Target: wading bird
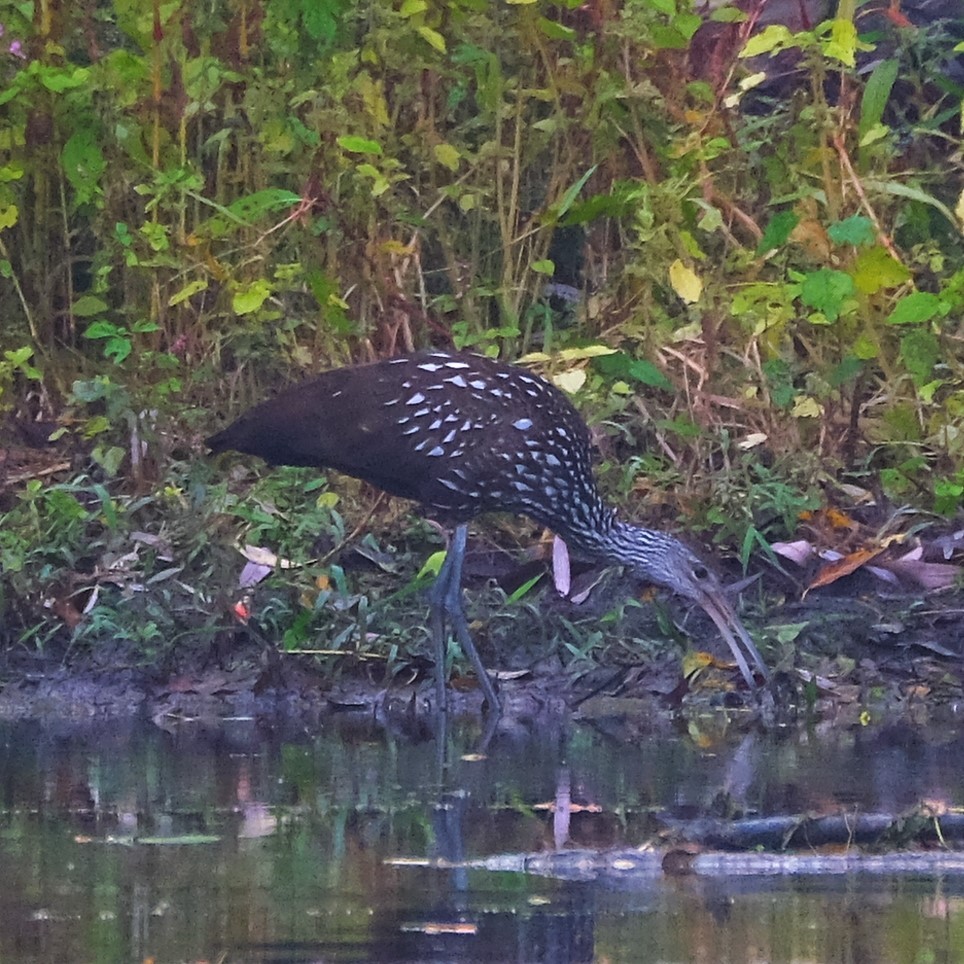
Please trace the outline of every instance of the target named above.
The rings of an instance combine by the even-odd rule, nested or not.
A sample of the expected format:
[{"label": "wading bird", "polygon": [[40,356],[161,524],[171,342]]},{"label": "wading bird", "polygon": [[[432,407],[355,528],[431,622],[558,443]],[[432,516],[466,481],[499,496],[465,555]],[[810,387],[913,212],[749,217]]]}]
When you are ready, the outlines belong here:
[{"label": "wading bird", "polygon": [[429,514],[456,527],[441,570],[429,593],[439,708],[445,708],[445,637],[446,619],[473,665],[491,711],[499,711],[498,696],[471,637],[463,605],[461,582],[469,519],[489,511],[523,514],[550,528],[579,555],[590,560],[629,567],[635,574],[699,604],[716,624],[749,686],[768,676],[764,661],[726,598],[717,579],[691,550],[670,534],[622,522],[600,496],[591,469],[591,442],[585,422],[560,390],[525,369],[472,354],[427,350],[370,364],[334,369],[290,388],[241,415],[233,424],[206,440],[213,453],[231,450],[260,457],[271,464],[333,469],[365,481],[393,495],[419,502]]}]

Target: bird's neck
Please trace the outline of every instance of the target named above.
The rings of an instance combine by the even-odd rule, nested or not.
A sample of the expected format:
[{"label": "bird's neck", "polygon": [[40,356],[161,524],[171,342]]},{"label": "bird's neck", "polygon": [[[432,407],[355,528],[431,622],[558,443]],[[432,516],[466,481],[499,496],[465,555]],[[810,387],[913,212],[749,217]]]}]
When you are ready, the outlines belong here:
[{"label": "bird's neck", "polygon": [[642,530],[618,519],[614,510],[601,502],[588,517],[583,519],[577,515],[571,520],[545,520],[547,525],[564,540],[573,553],[588,560],[610,564],[624,564],[626,560],[624,548],[628,543],[632,543]]},{"label": "bird's neck", "polygon": [[665,533],[629,524],[618,519],[614,510],[606,507],[605,515],[598,517],[596,526],[588,528],[557,525],[553,530],[563,539],[574,554],[585,559],[610,565],[629,566],[637,573],[662,585],[660,568],[665,546],[675,541]]}]

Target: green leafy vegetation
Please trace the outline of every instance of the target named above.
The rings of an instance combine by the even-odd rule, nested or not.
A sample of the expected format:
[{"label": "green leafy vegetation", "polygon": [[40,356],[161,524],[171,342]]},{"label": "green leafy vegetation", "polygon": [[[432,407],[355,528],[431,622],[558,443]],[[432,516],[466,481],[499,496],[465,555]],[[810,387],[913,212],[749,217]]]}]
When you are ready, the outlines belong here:
[{"label": "green leafy vegetation", "polygon": [[[604,486],[635,516],[696,529],[747,562],[843,484],[931,513],[956,515],[964,483],[964,358],[959,321],[964,301],[960,70],[961,21],[901,23],[860,2],[809,28],[758,24],[735,6],[704,19],[690,0],[630,0],[615,8],[580,4],[313,0],[246,0],[242,3],[79,2],[64,5],[0,3],[0,412],[10,425],[50,423],[52,473],[10,461],[0,503],[1,607],[6,641],[122,636],[154,652],[191,633],[206,640],[226,618],[219,602],[238,596],[236,542],[265,548],[294,565],[274,568],[272,595],[253,617],[266,636],[303,648],[319,631],[365,651],[369,598],[389,592],[325,558],[364,521],[372,497],[352,483],[330,491],[305,473],[235,474],[214,486],[199,462],[203,434],[278,385],[326,367],[436,342],[514,358],[529,354],[575,398],[599,434]],[[124,580],[109,580],[112,554],[126,559]],[[595,642],[566,643],[582,654]]]}]

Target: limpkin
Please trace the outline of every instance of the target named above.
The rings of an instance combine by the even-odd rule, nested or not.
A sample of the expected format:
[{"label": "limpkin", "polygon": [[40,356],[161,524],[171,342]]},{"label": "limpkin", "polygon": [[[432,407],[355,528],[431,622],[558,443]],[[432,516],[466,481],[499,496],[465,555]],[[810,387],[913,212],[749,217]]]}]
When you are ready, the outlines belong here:
[{"label": "limpkin", "polygon": [[334,369],[288,389],[244,413],[230,426],[206,440],[213,453],[231,450],[257,456],[273,464],[332,469],[363,480],[391,494],[418,502],[428,513],[456,527],[440,572],[429,592],[439,708],[445,707],[445,619],[472,663],[491,710],[500,708],[495,689],[471,637],[463,606],[461,582],[469,519],[488,511],[521,513],[552,529],[582,558],[630,567],[635,574],[699,604],[717,626],[749,686],[768,676],[764,661],[725,596],[717,579],[691,550],[670,534],[625,523],[601,499],[591,469],[591,445],[587,425],[562,392],[528,370],[473,354],[427,350],[370,364]]}]

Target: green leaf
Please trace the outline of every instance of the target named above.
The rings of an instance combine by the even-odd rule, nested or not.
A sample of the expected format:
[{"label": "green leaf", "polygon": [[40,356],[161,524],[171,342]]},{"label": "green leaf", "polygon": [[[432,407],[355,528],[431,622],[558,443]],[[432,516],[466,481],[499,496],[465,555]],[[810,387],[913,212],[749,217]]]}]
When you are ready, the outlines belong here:
[{"label": "green leaf", "polygon": [[102,152],[95,140],[95,132],[87,127],[71,135],[65,144],[61,153],[61,158],[64,174],[74,190],[76,204],[86,204],[100,193],[100,180],[106,169],[106,161]]},{"label": "green leaf", "polygon": [[115,337],[107,339],[104,349],[104,355],[112,359],[115,365],[120,365],[130,355],[133,346],[129,336],[125,332]]},{"label": "green leaf", "polygon": [[533,271],[551,277],[555,270],[555,265],[553,261],[548,259],[533,262],[530,266]]},{"label": "green leaf", "polygon": [[[285,189],[268,188],[241,197],[225,207],[206,198],[198,198],[218,213],[199,224],[194,233],[197,237],[222,238],[238,227],[248,227],[267,215],[292,208],[301,202],[301,196]],[[119,238],[123,244],[123,238]]]},{"label": "green leaf", "polygon": [[447,50],[445,38],[438,31],[426,26],[419,26],[416,31],[437,51],[444,54]]},{"label": "green leaf", "polygon": [[370,189],[373,197],[379,197],[387,191],[390,185],[388,180],[383,173],[378,170],[374,165],[367,163],[360,163],[357,168],[358,173],[371,179],[373,184]]},{"label": "green leaf", "polygon": [[458,170],[461,156],[459,151],[453,146],[447,143],[441,143],[434,146],[433,151],[436,161],[443,166],[454,173]]},{"label": "green leaf", "polygon": [[268,188],[240,197],[223,209],[245,224],[250,224],[260,219],[266,214],[281,211],[292,207],[300,203],[302,199],[300,195],[289,190],[278,188]]},{"label": "green leaf", "polygon": [[878,338],[869,333],[861,333],[852,344],[852,350],[857,358],[863,360],[871,360],[878,357],[880,350],[880,342]]},{"label": "green leaf", "polygon": [[939,362],[941,355],[940,345],[936,336],[931,332],[925,329],[916,329],[908,332],[902,336],[900,343],[900,354],[917,387],[924,385],[932,378],[934,367]]},{"label": "green leaf", "polygon": [[72,385],[71,390],[73,398],[82,403],[89,403],[102,400],[109,396],[114,387],[110,380],[103,375],[89,380],[75,380]]},{"label": "green leaf", "polygon": [[575,182],[567,188],[559,202],[550,208],[550,217],[554,220],[564,217],[571,208],[587,182],[597,170],[598,165],[593,165]]},{"label": "green leaf", "polygon": [[26,377],[33,380],[39,380],[43,377],[41,371],[29,362],[33,354],[33,347],[25,346],[18,349],[3,351],[4,358],[11,368],[20,372]]},{"label": "green leaf", "polygon": [[14,162],[0,167],[0,183],[7,183],[21,179],[25,172],[24,165]]},{"label": "green leaf", "polygon": [[853,380],[863,371],[864,367],[863,361],[858,357],[854,355],[848,355],[836,366],[832,369],[828,377],[828,382],[832,387],[837,388]]},{"label": "green leaf", "polygon": [[173,307],[190,298],[194,295],[208,288],[208,280],[203,278],[194,280],[181,288],[170,297],[168,303],[169,307]]},{"label": "green leaf", "polygon": [[783,246],[787,241],[790,235],[799,222],[798,214],[788,210],[776,214],[770,219],[755,252],[760,255]]},{"label": "green leaf", "polygon": [[69,90],[84,86],[88,81],[90,74],[89,68],[63,68],[44,66],[39,66],[37,72],[43,86],[53,93],[62,93]]},{"label": "green leaf", "polygon": [[851,298],[857,293],[853,279],[846,273],[832,269],[822,268],[806,275],[801,287],[800,297],[804,304],[821,312],[831,323],[838,319],[847,299]]},{"label": "green leaf", "polygon": [[14,203],[9,205],[0,205],[0,230],[15,226],[19,219],[19,209]]},{"label": "green leaf", "polygon": [[574,41],[577,37],[576,31],[557,22],[544,17],[540,17],[537,22],[540,31],[548,38],[552,40],[567,41]]},{"label": "green leaf", "polygon": [[381,146],[378,142],[358,136],[346,135],[337,138],[338,145],[344,150],[353,153],[367,154],[379,156],[383,155],[383,150]]},{"label": "green leaf", "polygon": [[160,325],[156,322],[147,318],[142,318],[134,321],[131,325],[131,331],[140,334],[154,332],[160,330]]},{"label": "green leaf", "polygon": [[8,350],[4,351],[4,357],[13,368],[18,368],[29,360],[33,353],[33,349],[29,346],[24,346],[15,350]]},{"label": "green leaf", "polygon": [[823,47],[824,54],[837,60],[849,67],[855,67],[855,57],[857,46],[857,31],[854,23],[851,19],[837,18],[831,22],[830,37],[824,42]]},{"label": "green leaf", "polygon": [[857,246],[873,243],[875,236],[875,230],[870,219],[862,215],[854,215],[828,227],[828,236],[835,244],[842,245],[846,244]]},{"label": "green leaf", "polygon": [[108,477],[112,478],[116,476],[126,455],[125,449],[115,446],[106,447],[100,446],[95,446],[91,454],[94,461],[100,465],[104,470]]},{"label": "green leaf", "polygon": [[964,491],[964,484],[948,479],[936,479],[933,487],[934,495],[934,511],[942,515],[953,516],[959,512]]},{"label": "green leaf", "polygon": [[423,564],[416,577],[417,582],[430,577],[433,578],[437,577],[444,562],[446,553],[443,549],[430,555]]},{"label": "green leaf", "polygon": [[116,337],[124,333],[125,329],[105,320],[100,320],[92,323],[88,326],[84,333],[84,337],[95,339]]},{"label": "green leaf", "polygon": [[677,29],[673,26],[666,26],[657,24],[652,27],[650,31],[650,37],[657,50],[682,50],[686,48],[688,44],[687,38]]},{"label": "green leaf", "polygon": [[681,13],[673,18],[672,23],[673,27],[677,30],[688,40],[690,40],[703,23],[703,17],[697,14],[691,13]]},{"label": "green leaf", "polygon": [[942,304],[941,300],[937,295],[927,292],[912,292],[901,299],[887,318],[889,324],[912,324],[925,322],[931,319],[941,312]]},{"label": "green leaf", "polygon": [[735,7],[725,6],[719,7],[712,11],[709,18],[712,22],[731,23],[741,23],[747,21],[747,16],[745,12]]},{"label": "green leaf", "polygon": [[593,367],[602,374],[612,379],[621,379],[627,381],[635,381],[645,385],[670,391],[674,391],[674,386],[658,367],[644,359],[636,359],[623,352],[616,352],[595,358],[593,362]]},{"label": "green leaf", "polygon": [[313,0],[297,5],[302,15],[305,33],[314,41],[319,41],[324,45],[331,44],[336,38],[338,33],[339,19],[347,5],[339,0]]},{"label": "green leaf", "polygon": [[763,31],[750,37],[739,54],[740,58],[750,58],[765,54],[774,54],[788,47],[799,46],[791,32],[786,26],[779,24],[774,24],[766,27]]},{"label": "green leaf", "polygon": [[83,426],[82,433],[85,438],[92,438],[98,434],[102,434],[110,429],[110,422],[104,415],[97,415],[88,420]]},{"label": "green leaf", "polygon": [[535,575],[523,583],[513,592],[506,598],[507,603],[515,603],[521,599],[538,583],[546,576],[545,572],[540,572]]},{"label": "green leaf", "polygon": [[771,359],[763,364],[763,373],[767,380],[767,385],[771,400],[776,407],[783,409],[789,409],[793,404],[796,394],[789,365],[781,359]]},{"label": "green leaf", "polygon": [[896,287],[907,282],[911,277],[911,272],[891,255],[881,244],[861,251],[856,259],[851,273],[858,291],[863,294],[873,294],[884,288]]},{"label": "green leaf", "polygon": [[[102,314],[108,311],[108,305],[99,297],[92,295],[83,295],[75,301],[72,307],[72,313],[77,317],[84,318]],[[91,336],[88,328],[88,337],[99,337],[97,336]]]},{"label": "green leaf", "polygon": [[893,181],[885,181],[866,177],[863,181],[865,189],[869,191],[877,191],[914,200],[932,206],[948,219],[954,228],[958,231],[958,224],[953,214],[947,206],[931,195],[916,187]]},{"label": "green leaf", "polygon": [[236,291],[232,298],[232,308],[237,315],[245,315],[260,309],[272,292],[272,288],[268,282],[262,279],[243,287]]},{"label": "green leaf", "polygon": [[858,135],[861,142],[870,130],[880,123],[899,70],[899,62],[895,59],[881,61],[874,69],[867,80],[861,101]]},{"label": "green leaf", "polygon": [[282,642],[283,647],[286,652],[302,647],[310,637],[310,625],[313,613],[310,609],[302,609],[295,617],[292,623],[283,633]]}]

